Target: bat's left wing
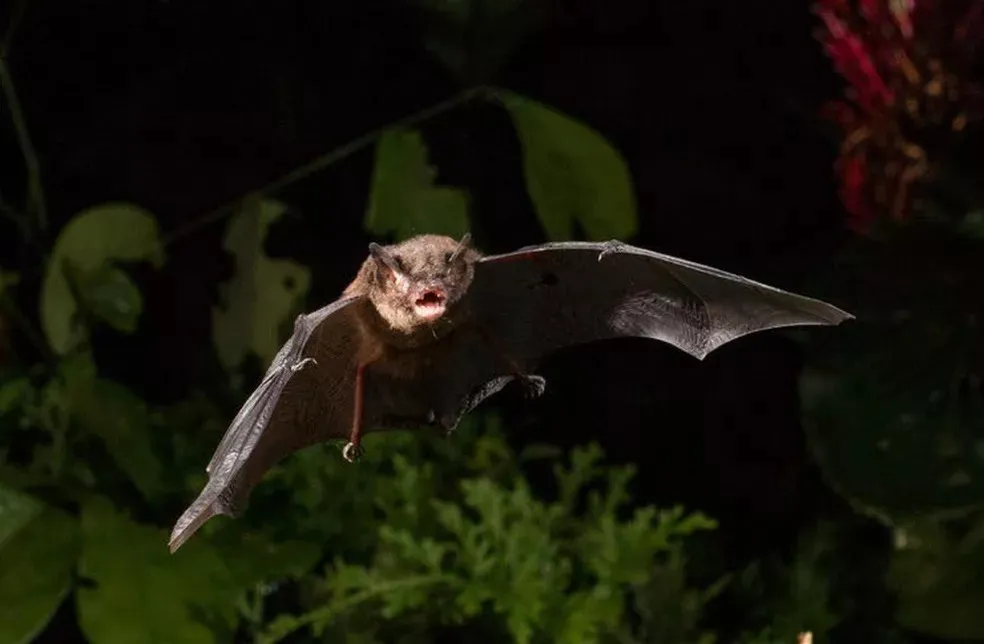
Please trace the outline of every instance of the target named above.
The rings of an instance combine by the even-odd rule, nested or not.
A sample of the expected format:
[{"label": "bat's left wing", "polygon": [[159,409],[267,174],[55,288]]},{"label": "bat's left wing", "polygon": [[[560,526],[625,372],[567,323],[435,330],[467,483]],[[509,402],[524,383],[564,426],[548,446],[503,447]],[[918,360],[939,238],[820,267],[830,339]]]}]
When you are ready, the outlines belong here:
[{"label": "bat's left wing", "polygon": [[[526,374],[532,372],[542,357],[562,347],[615,337],[644,337],[666,342],[699,359],[732,340],[762,330],[794,326],[839,324],[853,316],[825,302],[777,289],[728,272],[618,242],[595,243],[565,242],[524,248],[508,254],[485,257],[476,264],[474,280],[465,298],[473,319],[485,329],[505,355]],[[484,366],[468,368],[469,385],[486,397],[489,383],[509,375],[505,363],[481,361]],[[466,402],[464,412],[475,405]]]},{"label": "bat's left wing", "polygon": [[297,316],[292,335],[277,353],[262,380],[237,413],[217,447],[206,469],[208,481],[198,497],[184,512],[174,526],[169,545],[173,552],[208,520],[219,514],[235,515],[245,503],[253,487],[272,466],[294,451],[329,438],[345,436],[351,423],[352,385],[358,347],[356,324],[357,307],[363,304],[358,297],[344,297],[310,314]]}]

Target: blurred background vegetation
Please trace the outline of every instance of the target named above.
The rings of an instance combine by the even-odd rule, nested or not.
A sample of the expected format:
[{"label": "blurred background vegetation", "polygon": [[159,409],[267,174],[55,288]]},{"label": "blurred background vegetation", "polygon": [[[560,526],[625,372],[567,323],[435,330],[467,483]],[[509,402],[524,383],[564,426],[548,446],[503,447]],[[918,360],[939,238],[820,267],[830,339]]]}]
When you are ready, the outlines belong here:
[{"label": "blurred background vegetation", "polygon": [[[0,8],[0,560],[0,642],[347,642],[792,643],[809,631],[814,643],[984,642],[984,353],[982,347],[984,208],[979,44],[984,36],[984,1],[864,0],[701,2],[514,0],[371,0],[362,3],[154,2],[63,3],[15,0]],[[172,557],[165,546],[172,522],[203,485],[210,452],[298,315],[333,299],[353,276],[370,240],[466,229],[488,253],[553,239],[614,237],[828,299],[859,318],[839,329],[749,336],[699,363],[659,343],[625,340],[565,350],[542,365],[548,392],[532,402],[510,388],[475,412],[450,441],[425,432],[372,435],[359,465],[344,464],[334,444],[293,455],[266,478],[239,521],[217,520]]]}]

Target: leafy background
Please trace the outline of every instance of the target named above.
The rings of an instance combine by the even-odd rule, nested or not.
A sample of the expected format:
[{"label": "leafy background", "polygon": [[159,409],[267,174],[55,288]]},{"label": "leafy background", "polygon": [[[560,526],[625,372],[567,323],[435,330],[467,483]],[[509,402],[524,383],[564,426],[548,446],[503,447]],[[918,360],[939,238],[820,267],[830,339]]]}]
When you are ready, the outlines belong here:
[{"label": "leafy background", "polygon": [[[692,3],[451,0],[351,3],[48,3],[23,1],[0,8],[0,215],[0,642],[701,642],[873,642],[984,641],[984,551],[981,522],[984,398],[980,321],[982,206],[979,187],[981,1]],[[239,521],[215,520],[173,557],[165,549],[169,526],[204,482],[204,465],[231,417],[300,313],[334,298],[352,276],[369,240],[469,230],[488,253],[551,239],[615,237],[827,298],[859,316],[841,329],[749,336],[699,363],[657,343],[625,340],[565,350],[544,362],[548,393],[533,402],[509,388],[472,416],[451,441],[410,431],[371,436],[358,467],[343,463],[334,444],[304,450],[271,471]]]}]

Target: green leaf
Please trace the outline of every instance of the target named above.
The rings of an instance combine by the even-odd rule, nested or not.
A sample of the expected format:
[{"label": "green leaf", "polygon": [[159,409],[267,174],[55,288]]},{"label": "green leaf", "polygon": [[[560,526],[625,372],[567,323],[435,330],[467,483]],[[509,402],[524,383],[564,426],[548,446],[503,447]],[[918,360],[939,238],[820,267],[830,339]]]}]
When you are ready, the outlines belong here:
[{"label": "green leaf", "polygon": [[7,644],[31,642],[46,625],[70,589],[73,570],[79,555],[80,545],[78,525],[71,517],[28,496],[0,485],[0,642]]},{"label": "green leaf", "polygon": [[[113,261],[149,261],[157,268],[164,262],[164,252],[160,242],[157,223],[152,214],[134,205],[123,203],[106,203],[80,212],[64,227],[55,243],[42,286],[40,302],[40,314],[43,330],[53,350],[59,354],[66,354],[86,338],[85,330],[78,328],[76,316],[78,304],[65,272],[69,265],[81,275],[86,275]],[[117,285],[109,291],[117,295],[125,291],[119,288],[119,278],[114,278]],[[128,307],[133,305],[132,296],[127,302]],[[118,314],[112,314],[113,319],[119,319]]]},{"label": "green leaf", "polygon": [[365,220],[366,229],[378,236],[393,236],[399,240],[422,233],[442,234],[458,238],[469,230],[468,194],[460,189],[434,185],[436,170],[428,164],[427,149],[420,131],[409,129],[390,129],[382,136],[377,145],[368,209]]},{"label": "green leaf", "polygon": [[236,269],[233,279],[221,288],[222,305],[213,309],[212,336],[220,362],[229,370],[235,370],[251,352],[266,362],[272,361],[281,343],[280,327],[306,293],[310,283],[310,271],[293,261],[272,259],[263,253],[263,248],[268,230],[286,211],[286,205],[270,199],[250,199],[230,221],[224,239],[223,248],[234,256]]},{"label": "green leaf", "polygon": [[0,414],[6,413],[16,408],[29,394],[32,388],[30,379],[26,377],[20,377],[5,381],[0,386]]},{"label": "green leaf", "polygon": [[[381,617],[389,628],[416,630],[422,624],[455,623],[495,614],[514,642],[548,641],[576,644],[601,641],[605,636],[622,641],[697,641],[696,615],[710,593],[687,590],[680,540],[693,531],[714,528],[714,523],[701,515],[685,515],[681,508],[659,513],[651,509],[640,510],[626,521],[619,518],[629,477],[622,468],[600,467],[601,453],[597,446],[573,451],[570,467],[557,468],[562,489],[573,499],[581,499],[591,483],[609,484],[588,512],[579,512],[575,502],[547,504],[536,498],[516,468],[503,468],[503,461],[517,456],[488,444],[482,432],[463,436],[471,449],[425,461],[397,451],[366,475],[372,486],[356,495],[333,484],[325,485],[333,497],[364,499],[367,507],[376,500],[376,516],[356,533],[367,537],[358,541],[362,564],[346,563],[347,553],[336,560],[325,582],[325,599],[305,615],[279,617],[267,628],[263,642],[278,641],[305,625],[339,639],[369,622],[369,628],[377,627]],[[660,572],[675,584],[669,593],[659,583],[651,590],[659,596],[652,601],[655,624],[672,613],[674,638],[647,638],[636,633],[612,633],[627,613],[627,597],[636,591],[632,586]],[[471,461],[477,467],[448,477],[451,466]],[[659,569],[657,563],[667,556],[673,561]],[[339,485],[355,476],[338,477]],[[449,445],[435,437],[434,444]],[[424,441],[409,442],[410,449]],[[676,616],[695,617],[691,622]]]},{"label": "green leaf", "polygon": [[102,644],[149,644],[166,641],[194,644],[211,644],[219,640],[217,630],[226,631],[229,637],[237,622],[235,602],[239,595],[239,589],[232,575],[218,554],[205,542],[190,543],[173,556],[168,553],[166,531],[136,523],[114,510],[107,500],[97,497],[83,507],[82,520],[84,544],[80,573],[94,582],[94,587],[80,588],[77,593],[79,619],[81,627],[88,640]]},{"label": "green leaf", "polygon": [[42,505],[31,497],[5,486],[0,486],[0,547],[30,523],[42,509]]},{"label": "green leaf", "polygon": [[83,428],[101,439],[118,467],[129,477],[148,500],[155,500],[164,488],[165,474],[152,442],[149,410],[144,402],[124,386],[108,379],[89,379],[74,384],[72,394],[72,413],[76,420]]},{"label": "green leaf", "polygon": [[842,257],[828,288],[839,304],[856,315],[857,319],[832,333],[816,334],[811,368],[800,380],[810,446],[828,481],[858,508],[889,523],[934,515],[947,516],[984,507],[984,389],[980,385],[984,367],[984,355],[980,350],[980,324],[984,311],[979,284],[966,276],[983,274],[984,264],[979,248],[974,243],[937,239],[923,233],[897,239],[891,244],[861,244]]},{"label": "green leaf", "polygon": [[984,517],[980,513],[962,537],[954,537],[955,527],[930,519],[918,520],[896,530],[896,548],[893,554],[888,580],[889,585],[898,597],[897,620],[906,627],[947,641],[968,641],[984,639],[984,615],[981,611],[984,600]]},{"label": "green leaf", "polygon": [[138,288],[129,275],[118,267],[107,264],[102,264],[93,270],[80,275],[78,285],[81,297],[87,309],[95,316],[121,332],[132,333],[136,330],[143,305],[142,296]]},{"label": "green leaf", "polygon": [[568,240],[575,234],[575,223],[580,225],[589,239],[598,240],[613,238],[623,239],[633,235],[637,228],[636,202],[630,172],[623,158],[603,136],[584,124],[554,109],[528,98],[505,92],[502,100],[514,123],[522,148],[524,170],[528,192],[548,237],[553,240]]},{"label": "green leaf", "polygon": [[315,544],[296,540],[274,541],[263,535],[243,532],[241,524],[227,524],[228,527],[209,537],[208,542],[222,557],[239,587],[245,589],[253,588],[256,584],[288,578],[296,578],[308,573],[317,562],[321,554],[321,548]]}]

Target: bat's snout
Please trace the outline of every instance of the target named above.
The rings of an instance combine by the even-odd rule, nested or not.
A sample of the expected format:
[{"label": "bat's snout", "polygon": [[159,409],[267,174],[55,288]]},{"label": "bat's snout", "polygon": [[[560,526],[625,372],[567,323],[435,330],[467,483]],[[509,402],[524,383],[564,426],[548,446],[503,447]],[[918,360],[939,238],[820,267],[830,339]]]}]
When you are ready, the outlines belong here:
[{"label": "bat's snout", "polygon": [[417,316],[426,320],[432,320],[437,318],[444,314],[446,307],[447,295],[443,288],[436,286],[432,286],[421,290],[417,295],[414,301],[414,311]]}]

